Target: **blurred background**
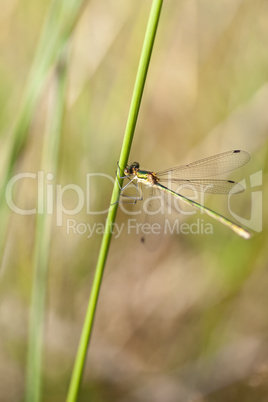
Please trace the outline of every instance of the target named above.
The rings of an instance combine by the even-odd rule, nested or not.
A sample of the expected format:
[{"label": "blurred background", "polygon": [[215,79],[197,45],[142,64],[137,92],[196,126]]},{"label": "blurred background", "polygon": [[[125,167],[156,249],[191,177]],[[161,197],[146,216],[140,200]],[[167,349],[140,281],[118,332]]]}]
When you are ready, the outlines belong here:
[{"label": "blurred background", "polygon": [[[244,149],[252,156],[249,163],[227,177],[239,181],[245,179],[246,191],[232,200],[232,211],[248,221],[254,237],[244,240],[211,218],[199,214],[179,217],[180,222],[196,222],[197,218],[213,225],[213,234],[172,234],[164,236],[154,252],[149,252],[141,243],[139,234],[127,231],[128,215],[119,208],[116,223],[125,225],[121,235],[112,241],[103,279],[81,392],[79,400],[132,402],[157,401],[266,401],[268,397],[268,324],[267,314],[268,292],[267,220],[266,199],[267,192],[268,86],[268,3],[264,1],[236,0],[166,0],[163,6],[129,162],[139,161],[143,168],[158,171],[232,149]],[[20,215],[6,206],[5,189],[10,179],[20,173],[54,173],[45,180],[55,195],[57,186],[77,185],[87,194],[87,174],[105,174],[113,177],[117,166],[142,45],[152,1],[94,0],[85,2],[68,28],[60,62],[54,55],[46,65],[41,63],[56,42],[53,29],[46,42],[41,34],[50,8],[49,2],[28,0],[2,0],[1,5],[0,109],[2,194],[1,203],[0,369],[0,401],[22,401],[25,393],[25,377],[29,339],[29,320],[36,253],[44,232],[36,225],[37,215]],[[57,226],[56,205],[49,226],[49,246],[42,262],[47,261],[48,270],[43,280],[47,284],[44,335],[42,400],[59,401],[65,399],[89,297],[106,214],[88,214],[85,205],[79,213],[64,212],[62,224]],[[14,183],[12,199],[19,208],[36,209],[39,198],[37,180],[28,178]],[[113,183],[103,176],[94,176],[90,183],[90,210],[103,212],[109,205]],[[228,207],[227,196],[205,195],[206,205],[234,221]],[[62,120],[55,92],[59,81],[57,73],[65,68]],[[88,232],[68,230],[68,220],[101,228],[88,238]],[[71,210],[77,206],[77,194],[70,188],[63,196],[64,208]],[[51,131],[58,134],[52,149],[58,149],[52,163],[46,149]],[[62,124],[49,130],[56,113]],[[38,62],[43,66],[45,73],[38,76]],[[251,222],[252,213],[258,221]]]}]

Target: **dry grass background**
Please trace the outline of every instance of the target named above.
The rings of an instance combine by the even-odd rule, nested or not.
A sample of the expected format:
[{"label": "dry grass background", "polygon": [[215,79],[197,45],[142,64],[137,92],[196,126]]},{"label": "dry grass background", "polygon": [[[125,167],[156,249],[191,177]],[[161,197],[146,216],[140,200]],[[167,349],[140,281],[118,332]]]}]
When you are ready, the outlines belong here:
[{"label": "dry grass background", "polygon": [[[201,216],[206,221],[213,223],[214,235],[175,235],[164,238],[161,246],[153,253],[148,253],[134,233],[129,236],[126,230],[112,242],[103,281],[80,401],[169,401],[266,401],[268,397],[268,331],[266,307],[268,302],[267,223],[266,198],[267,194],[268,80],[268,5],[265,1],[225,0],[218,2],[211,0],[165,0],[131,154],[131,161],[138,160],[144,168],[159,170],[232,149],[243,149],[251,153],[251,162],[230,177],[239,180],[246,177],[247,190],[236,202],[234,209],[249,219],[251,204],[250,174],[262,170],[263,185],[256,188],[263,193],[263,230],[248,241],[239,238],[221,225]],[[138,62],[151,2],[115,0],[111,2],[91,0],[85,8],[75,28],[71,42],[68,71],[68,90],[58,164],[59,173],[53,185],[74,183],[85,189],[86,173],[102,173],[113,175],[119,155]],[[45,328],[43,401],[64,400],[85,313],[101,238],[98,234],[88,239],[85,235],[66,234],[67,216],[59,228],[54,221],[49,261],[48,294]],[[9,225],[1,271],[0,294],[0,401],[23,401],[29,314],[32,282],[32,255],[34,243],[35,216],[21,216],[8,212]],[[13,127],[48,5],[45,1],[2,1],[0,40],[1,49],[0,72],[0,93],[1,165],[5,166],[5,161]],[[53,82],[51,77],[37,106],[26,143],[16,163],[15,172],[37,172],[40,168],[43,139]],[[92,184],[92,206],[100,210],[108,207],[112,186],[101,180]],[[36,184],[28,180],[18,188],[17,204],[32,209],[36,202]],[[226,198],[215,195],[206,199],[209,206],[229,217]],[[105,220],[105,214],[88,216],[84,208],[81,213],[72,217],[78,222],[99,223]],[[73,208],[76,202],[71,191],[65,198],[66,207]],[[128,216],[119,211],[117,223],[127,223]],[[194,222],[196,216],[183,221]]]}]

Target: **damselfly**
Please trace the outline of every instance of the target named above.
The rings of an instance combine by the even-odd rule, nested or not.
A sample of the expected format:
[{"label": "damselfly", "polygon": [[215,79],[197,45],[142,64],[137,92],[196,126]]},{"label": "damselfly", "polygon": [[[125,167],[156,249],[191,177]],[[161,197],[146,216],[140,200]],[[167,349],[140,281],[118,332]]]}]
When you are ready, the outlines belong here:
[{"label": "damselfly", "polygon": [[214,176],[234,170],[242,166],[248,162],[250,157],[247,152],[240,150],[232,150],[216,155],[185,165],[166,170],[156,173],[152,171],[142,170],[138,162],[133,163],[124,169],[124,178],[128,178],[129,182],[124,186],[122,190],[129,186],[130,183],[140,186],[142,184],[171,195],[183,202],[205,213],[228,227],[243,238],[248,239],[251,237],[251,233],[241,226],[233,222],[214,211],[169,188],[162,184],[166,182],[177,183],[201,191],[218,194],[231,194],[244,191],[244,188],[239,184],[231,180],[211,179],[207,179],[206,177]]}]

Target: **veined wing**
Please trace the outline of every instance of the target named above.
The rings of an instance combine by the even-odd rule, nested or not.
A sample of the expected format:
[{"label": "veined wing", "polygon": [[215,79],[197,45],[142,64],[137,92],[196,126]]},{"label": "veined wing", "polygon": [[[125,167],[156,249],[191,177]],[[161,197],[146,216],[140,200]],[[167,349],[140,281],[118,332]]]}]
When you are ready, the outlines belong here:
[{"label": "veined wing", "polygon": [[233,181],[229,180],[224,180],[204,179],[188,180],[176,179],[160,178],[160,183],[175,183],[179,189],[175,192],[180,192],[184,188],[204,193],[217,194],[223,194],[227,195],[231,193],[232,194],[240,193],[245,190],[243,186]]},{"label": "veined wing", "polygon": [[213,176],[228,172],[236,169],[242,166],[248,162],[250,158],[249,154],[247,152],[240,150],[233,150],[202,159],[198,161],[185,165],[183,165],[156,173],[158,177],[169,175],[172,181],[172,178],[183,179],[196,179]]}]

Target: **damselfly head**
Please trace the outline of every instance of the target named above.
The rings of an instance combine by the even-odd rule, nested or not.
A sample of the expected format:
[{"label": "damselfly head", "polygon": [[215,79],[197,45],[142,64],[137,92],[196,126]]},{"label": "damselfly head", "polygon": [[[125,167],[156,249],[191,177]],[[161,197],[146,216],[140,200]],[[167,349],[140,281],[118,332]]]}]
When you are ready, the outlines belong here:
[{"label": "damselfly head", "polygon": [[139,169],[140,168],[140,164],[137,162],[133,162],[131,166],[133,169]]},{"label": "damselfly head", "polygon": [[139,169],[140,165],[138,162],[134,162],[129,166],[127,166],[124,170],[124,174],[127,176],[132,174],[136,174],[137,170]]},{"label": "damselfly head", "polygon": [[136,174],[140,167],[140,164],[137,162],[133,162],[131,167],[132,169],[132,173],[135,174]]}]

